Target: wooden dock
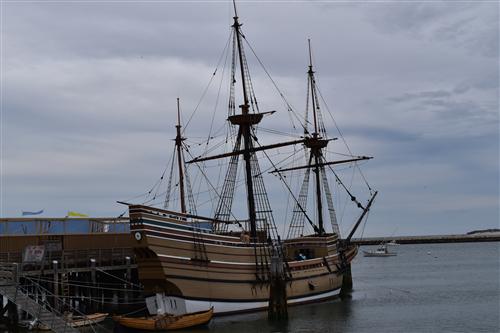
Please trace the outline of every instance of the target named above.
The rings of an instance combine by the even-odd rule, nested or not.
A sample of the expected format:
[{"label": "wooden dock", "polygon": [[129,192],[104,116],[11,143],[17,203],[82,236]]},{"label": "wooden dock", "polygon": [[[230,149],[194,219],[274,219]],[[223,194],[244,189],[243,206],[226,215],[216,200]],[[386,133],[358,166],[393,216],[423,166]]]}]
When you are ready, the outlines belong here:
[{"label": "wooden dock", "polygon": [[[129,231],[129,218],[29,218],[0,219],[0,265],[14,265],[18,267],[16,275],[18,283],[25,288],[26,294],[36,301],[41,299],[48,300],[49,306],[58,312],[68,311],[87,314],[98,312],[122,313],[145,307],[142,291],[138,277],[133,248],[135,242]],[[0,300],[13,298],[5,288]]]}]

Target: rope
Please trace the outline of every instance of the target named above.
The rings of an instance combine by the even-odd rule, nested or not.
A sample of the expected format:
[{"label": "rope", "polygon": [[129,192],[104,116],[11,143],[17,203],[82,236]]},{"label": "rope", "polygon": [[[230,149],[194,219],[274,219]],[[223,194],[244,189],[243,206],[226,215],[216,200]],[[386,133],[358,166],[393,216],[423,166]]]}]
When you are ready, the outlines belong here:
[{"label": "rope", "polygon": [[[305,131],[307,130],[289,102],[287,100],[282,92],[260,59],[250,44],[244,36],[243,37],[243,38],[253,54],[259,63],[277,91],[280,96],[287,107],[287,110],[293,114],[297,119],[303,130]],[[295,128],[295,124],[294,126],[293,121],[292,119],[292,124],[293,128]]]},{"label": "rope", "polygon": [[[132,290],[133,289],[119,288],[100,287],[98,286],[91,286],[83,284],[73,283],[68,283],[65,285],[76,287],[80,287],[90,289],[102,290],[117,291],[140,291],[143,289],[141,288],[140,290],[136,289]],[[41,279],[37,279],[37,281],[47,282],[51,283],[54,281],[50,279],[39,278]]]},{"label": "rope", "polygon": [[[208,176],[207,176],[201,168],[197,163],[195,163],[202,174],[209,185],[219,198],[221,197],[221,196],[217,190],[210,181]],[[236,217],[234,215],[231,210],[229,208],[231,216],[235,219],[236,224],[242,228],[243,230],[243,227]],[[194,158],[188,150],[187,152],[193,160]]]},{"label": "rope", "polygon": [[[281,175],[281,172],[276,172],[276,173],[289,192],[291,196],[297,205],[298,207],[303,213],[311,226],[316,230],[317,228],[307,214],[303,207],[302,207],[293,193],[290,187],[286,181],[284,180],[284,176]],[[265,150],[263,150],[263,152],[266,157],[273,167],[277,170],[278,170],[273,162],[270,158]],[[257,140],[256,143],[260,146],[261,146],[259,142]]]},{"label": "rope", "polygon": [[[327,110],[336,128],[344,144],[351,155],[353,155],[353,154],[338,125],[334,118],[332,113],[322,94],[320,89],[319,88],[317,84],[316,86],[317,90],[321,99]],[[359,166],[355,161],[354,164],[356,168],[357,168],[364,181],[370,192],[370,194],[373,190],[367,181],[364,175]]]},{"label": "rope", "polygon": [[232,32],[231,32],[224,48],[223,51],[220,56],[215,69],[212,75],[197,104],[190,116],[184,127],[183,133],[183,135],[197,111],[209,88],[216,74],[221,61],[228,47],[232,34]]},{"label": "rope", "polygon": [[143,287],[143,286],[135,284],[129,281],[123,279],[107,272],[97,267],[96,266],[96,270],[97,270],[109,276],[113,277],[118,280],[128,284],[132,286],[138,287],[138,288],[142,289]]},{"label": "rope", "polygon": [[144,307],[138,310],[135,310],[131,312],[123,314],[123,316],[127,316],[133,314],[146,310],[147,310],[147,307]]}]

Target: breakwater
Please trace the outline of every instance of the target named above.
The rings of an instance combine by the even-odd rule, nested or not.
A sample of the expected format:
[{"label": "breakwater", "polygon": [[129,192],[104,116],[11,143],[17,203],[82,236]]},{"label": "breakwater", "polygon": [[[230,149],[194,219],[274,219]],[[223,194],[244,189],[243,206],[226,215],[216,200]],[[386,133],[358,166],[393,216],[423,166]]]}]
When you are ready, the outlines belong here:
[{"label": "breakwater", "polygon": [[359,238],[354,238],[352,242],[359,245],[376,245],[381,243],[394,241],[400,244],[415,244],[438,243],[454,243],[477,242],[491,242],[500,241],[500,233],[497,232],[493,233],[471,234],[443,235],[410,236],[375,237]]}]

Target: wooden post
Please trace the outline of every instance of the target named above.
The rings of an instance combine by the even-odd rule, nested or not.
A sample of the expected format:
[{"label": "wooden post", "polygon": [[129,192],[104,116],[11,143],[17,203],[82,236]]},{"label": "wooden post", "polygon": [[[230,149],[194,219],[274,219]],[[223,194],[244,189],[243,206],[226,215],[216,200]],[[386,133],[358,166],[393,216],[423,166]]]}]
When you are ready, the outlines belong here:
[{"label": "wooden post", "polygon": [[77,273],[79,272],[76,272],[74,278],[75,281],[78,281],[74,287],[74,293],[73,306],[77,311],[81,312],[81,292],[79,287],[78,284],[81,280],[80,279],[80,274]]},{"label": "wooden post", "polygon": [[286,283],[283,267],[283,261],[281,257],[275,252],[271,258],[270,290],[268,313],[268,318],[272,320],[282,320],[288,318],[287,306]]},{"label": "wooden post", "polygon": [[92,284],[91,285],[92,287],[89,292],[90,296],[91,311],[96,313],[97,308],[97,304],[98,303],[94,302],[96,293],[96,288],[95,290],[96,284],[96,260],[93,258],[90,259],[91,269],[91,280]]},{"label": "wooden post", "polygon": [[124,295],[125,304],[129,302],[129,292],[127,289],[129,288],[131,279],[131,258],[128,256],[126,256],[125,259],[127,268],[126,271],[126,276],[125,280],[128,282],[125,286]]},{"label": "wooden post", "polygon": [[344,271],[342,280],[342,284],[340,292],[340,296],[342,297],[348,294],[352,291],[353,287],[352,275],[351,268],[351,264],[347,264]]},{"label": "wooden post", "polygon": [[54,293],[53,300],[53,305],[56,310],[59,310],[58,298],[59,294],[58,272],[58,262],[57,260],[53,260],[52,262],[53,266],[53,295]]},{"label": "wooden post", "polygon": [[8,310],[8,332],[16,333],[19,332],[19,317],[17,305],[9,300],[7,306]]}]

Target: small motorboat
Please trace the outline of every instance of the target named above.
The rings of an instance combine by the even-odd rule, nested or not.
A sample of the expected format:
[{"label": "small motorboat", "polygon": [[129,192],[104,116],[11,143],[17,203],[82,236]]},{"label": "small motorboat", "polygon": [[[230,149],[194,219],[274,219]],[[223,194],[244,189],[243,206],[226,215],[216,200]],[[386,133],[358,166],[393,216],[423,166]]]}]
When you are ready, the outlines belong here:
[{"label": "small motorboat", "polygon": [[175,330],[208,324],[213,316],[213,307],[208,310],[180,315],[173,315],[167,314],[148,317],[138,317],[138,318],[122,316],[114,316],[113,320],[117,323],[125,327],[139,330],[156,331]]},{"label": "small motorboat", "polygon": [[386,244],[392,246],[396,246],[401,245],[395,241],[397,240],[393,240],[389,242]]},{"label": "small motorboat", "polygon": [[398,254],[395,252],[389,252],[388,249],[387,244],[380,244],[380,245],[376,250],[368,251],[363,251],[364,256],[367,257],[384,257],[395,256]]}]

